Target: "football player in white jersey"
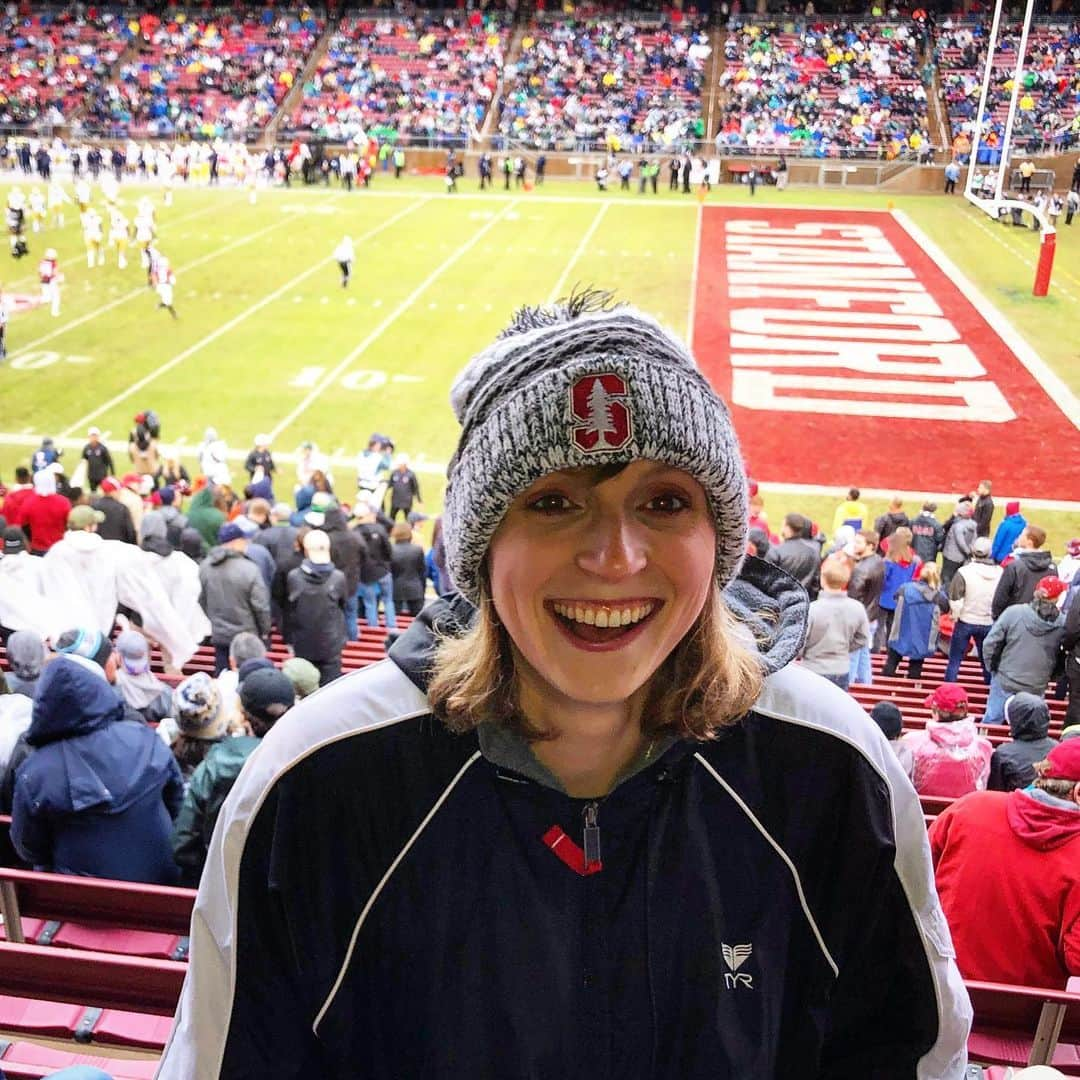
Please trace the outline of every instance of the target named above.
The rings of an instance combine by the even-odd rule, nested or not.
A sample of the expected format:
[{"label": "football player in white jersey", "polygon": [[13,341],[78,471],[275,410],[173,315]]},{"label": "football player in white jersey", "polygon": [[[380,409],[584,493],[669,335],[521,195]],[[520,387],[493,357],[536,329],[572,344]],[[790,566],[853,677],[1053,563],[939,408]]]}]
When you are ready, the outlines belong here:
[{"label": "football player in white jersey", "polygon": [[116,205],[119,195],[119,184],[112,172],[106,171],[101,174],[100,184],[107,207],[111,208]]},{"label": "football player in white jersey", "polygon": [[71,198],[67,195],[58,179],[53,179],[49,184],[47,196],[47,206],[51,213],[52,225],[56,227],[63,227],[65,222],[64,205],[72,202]]},{"label": "football player in white jersey", "polygon": [[152,271],[150,252],[156,233],[153,208],[149,200],[144,198],[140,201],[134,224],[135,228],[135,238],[140,250],[140,258],[142,267],[146,270],[149,285]]},{"label": "football player in white jersey", "polygon": [[39,233],[45,224],[47,213],[45,197],[40,188],[35,185],[31,190],[29,197],[29,215],[32,233]]},{"label": "football player in white jersey", "polygon": [[153,262],[154,269],[153,276],[159,300],[158,309],[166,308],[174,319],[179,318],[173,304],[176,277],[169,260],[164,254],[155,253],[156,257]]},{"label": "football player in white jersey", "polygon": [[130,236],[130,225],[127,218],[118,207],[112,206],[109,211],[110,217],[108,240],[108,247],[116,249],[118,257],[118,266],[122,271],[127,265],[126,252]]},{"label": "football player in white jersey", "polygon": [[50,305],[52,317],[58,317],[60,313],[60,292],[59,287],[62,277],[59,270],[56,250],[52,248],[47,248],[38,264],[38,271],[41,288],[41,305]]},{"label": "football player in white jersey", "polygon": [[103,223],[100,215],[96,209],[90,207],[81,214],[81,221],[88,268],[105,265],[105,256],[103,244]]},{"label": "football player in white jersey", "polygon": [[90,208],[91,202],[91,191],[89,183],[85,179],[80,179],[75,185],[75,199],[81,216]]}]

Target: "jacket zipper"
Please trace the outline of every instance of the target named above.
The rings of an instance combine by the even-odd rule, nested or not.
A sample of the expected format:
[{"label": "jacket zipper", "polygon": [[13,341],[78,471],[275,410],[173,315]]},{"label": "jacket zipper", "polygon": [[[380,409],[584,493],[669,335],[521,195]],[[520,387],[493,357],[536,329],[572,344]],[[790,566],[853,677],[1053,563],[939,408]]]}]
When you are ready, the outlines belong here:
[{"label": "jacket zipper", "polygon": [[601,861],[600,834],[598,823],[598,815],[599,801],[587,803],[583,810],[583,820],[584,824],[583,837],[583,846],[586,868]]}]

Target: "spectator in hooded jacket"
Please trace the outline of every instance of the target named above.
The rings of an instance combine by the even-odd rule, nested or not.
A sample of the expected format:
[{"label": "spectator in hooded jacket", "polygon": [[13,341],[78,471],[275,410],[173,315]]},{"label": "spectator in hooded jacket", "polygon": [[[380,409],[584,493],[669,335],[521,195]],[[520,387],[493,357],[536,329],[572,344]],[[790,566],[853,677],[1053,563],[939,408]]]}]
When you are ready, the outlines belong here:
[{"label": "spectator in hooded jacket", "polygon": [[172,843],[175,860],[181,871],[182,884],[197,886],[218,815],[244,764],[258,746],[261,740],[294,703],[295,693],[289,679],[277,669],[264,669],[253,672],[241,685],[241,704],[249,734],[223,740],[212,749],[193,774],[176,820]]},{"label": "spectator in hooded jacket", "polygon": [[6,772],[13,751],[21,738],[29,728],[32,718],[32,700],[24,695],[12,693],[4,672],[0,670],[0,776]]},{"label": "spectator in hooded jacket", "polygon": [[64,536],[67,526],[67,516],[71,509],[71,502],[64,496],[57,493],[57,475],[50,466],[33,473],[34,494],[21,506],[21,524],[29,536],[29,546],[32,554],[42,555]]},{"label": "spectator in hooded jacket", "polygon": [[359,592],[362,576],[367,560],[367,549],[363,539],[354,529],[349,528],[346,516],[333,496],[318,492],[312,505],[321,505],[323,516],[322,530],[329,539],[332,563],[344,576],[346,591],[345,623],[347,639],[354,641],[358,639]]},{"label": "spectator in hooded jacket", "polygon": [[970,556],[974,542],[977,537],[977,526],[974,519],[974,507],[970,500],[962,500],[957,504],[956,511],[946,531],[942,547],[942,585],[947,590],[951,587],[952,578]]},{"label": "spectator in hooded jacket", "polygon": [[942,684],[926,699],[931,715],[924,730],[907,732],[902,738],[902,744],[912,755],[912,783],[920,795],[955,798],[987,787],[993,746],[988,739],[978,734],[976,726],[968,717],[969,704],[966,690],[955,684]]},{"label": "spectator in hooded jacket", "polygon": [[1032,599],[1036,585],[1043,577],[1056,576],[1057,570],[1049,550],[1043,550],[1047,535],[1044,529],[1035,525],[1027,525],[1020,535],[1012,558],[1005,561],[1004,570],[996,587],[992,603],[992,613],[995,620],[1010,606],[1017,604],[1027,604]]},{"label": "spectator in hooded jacket", "polygon": [[1075,583],[1070,590],[1072,599],[1065,616],[1065,632],[1063,637],[1062,646],[1065,653],[1065,669],[1069,690],[1068,702],[1064,724],[1066,728],[1080,725],[1080,594]]},{"label": "spectator in hooded jacket", "polygon": [[1020,501],[1011,501],[1006,504],[1006,516],[998,526],[993,538],[992,547],[992,556],[996,562],[1001,563],[1012,553],[1014,545],[1024,530],[1027,524],[1026,520],[1020,512]]},{"label": "spectator in hooded jacket", "polygon": [[263,639],[267,638],[271,629],[269,593],[259,568],[245,556],[248,541],[239,527],[231,522],[220,527],[217,545],[200,566],[199,573],[201,586],[200,603],[211,622],[211,639],[215,648],[215,676],[229,667],[229,646],[235,636],[242,632],[250,632]]},{"label": "spectator in hooded jacket", "polygon": [[922,511],[910,523],[913,539],[912,544],[916,553],[924,563],[935,563],[944,543],[944,527],[936,517],[937,504],[931,501],[923,502]]},{"label": "spectator in hooded jacket", "polygon": [[983,656],[983,644],[993,622],[992,599],[1003,569],[990,558],[991,543],[988,537],[977,537],[973,543],[971,561],[960,568],[952,580],[949,590],[950,607],[954,622],[944,682],[955,682],[959,673],[960,664],[967,655],[971,642],[975,642],[980,663],[983,669],[984,680],[988,685],[991,677]]},{"label": "spectator in hooded jacket", "polygon": [[1009,697],[1005,702],[1004,715],[1010,729],[1011,741],[998,746],[993,752],[988,790],[1007,791],[1026,787],[1036,779],[1035,764],[1045,759],[1059,741],[1048,736],[1050,720],[1049,708],[1045,699],[1034,694],[1020,692]]},{"label": "spectator in hooded jacket", "polygon": [[994,623],[984,642],[983,651],[985,662],[992,673],[986,709],[982,722],[1000,724],[1004,722],[1004,702],[1012,694],[1023,691],[1043,696],[1049,681],[1056,668],[1065,634],[1065,621],[1057,607],[1057,600],[1065,590],[1064,584],[1057,577],[1046,577],[1037,583],[1032,601],[1028,604],[1009,607]]},{"label": "spectator in hooded jacket", "polygon": [[879,604],[882,614],[879,624],[879,634],[883,635],[884,643],[889,640],[900,590],[904,584],[915,579],[922,563],[911,547],[912,535],[910,529],[905,526],[899,526],[887,540],[887,552],[884,559],[884,578]]},{"label": "spectator in hooded jacket", "polygon": [[163,741],[146,725],[123,720],[123,707],[98,665],[77,656],[59,656],[46,667],[34,700],[33,717],[27,739],[32,751],[15,773],[11,837],[19,856],[37,868],[50,871],[161,884],[173,883],[178,875],[169,850],[172,818],[179,810],[182,792],[179,768]]},{"label": "spectator in hooded jacket", "polygon": [[922,676],[923,661],[937,653],[940,615],[948,611],[948,601],[940,585],[940,571],[935,563],[923,563],[919,569],[916,580],[905,583],[899,590],[896,609],[889,636],[887,657],[881,675],[888,677],[895,675],[901,659],[907,657],[909,678],[918,679]]},{"label": "spectator in hooded jacket", "polygon": [[345,575],[332,564],[330,538],[321,530],[310,530],[303,539],[304,558],[299,566],[288,574],[284,608],[295,655],[309,661],[320,670],[320,685],[325,685],[341,675],[341,654],[346,640],[345,625],[345,609],[348,594]]},{"label": "spectator in hooded jacket", "polygon": [[1036,768],[1037,777],[1030,787],[1008,793],[984,792],[959,801],[947,808],[930,827],[929,836],[938,893],[951,931],[959,968],[965,978],[1014,985],[1063,989],[1070,977],[1080,975],[1080,739],[1057,745]]},{"label": "spectator in hooded jacket", "polygon": [[819,589],[820,557],[820,547],[811,539],[812,523],[803,515],[796,513],[788,513],[781,527],[781,544],[770,549],[766,557],[767,561],[778,566],[801,583],[812,600],[816,597]]},{"label": "spectator in hooded jacket", "polygon": [[357,523],[353,530],[363,543],[365,557],[362,565],[358,595],[363,604],[365,622],[372,627],[378,626],[378,611],[381,598],[385,614],[386,629],[396,629],[396,611],[393,598],[392,553],[388,531],[378,520],[374,508],[369,504],[359,500],[354,507],[354,517]]},{"label": "spectator in hooded jacket", "polygon": [[7,659],[11,669],[7,674],[7,686],[11,693],[33,698],[46,656],[46,650],[41,637],[38,633],[28,630],[18,630],[11,634],[6,645]]},{"label": "spectator in hooded jacket", "polygon": [[857,533],[852,542],[852,549],[855,561],[848,587],[848,595],[861,603],[866,611],[870,627],[871,644],[853,653],[850,674],[850,684],[872,685],[872,676],[870,653],[871,648],[884,648],[884,632],[881,637],[882,645],[876,643],[881,616],[880,599],[884,583],[884,561],[878,553],[878,536],[872,529],[864,529]]},{"label": "spectator in hooded jacket", "polygon": [[115,650],[118,657],[115,686],[127,704],[138,712],[146,723],[156,723],[173,714],[172,688],[154,676],[150,669],[150,653],[148,641],[142,634],[134,630],[125,630],[115,640]]}]

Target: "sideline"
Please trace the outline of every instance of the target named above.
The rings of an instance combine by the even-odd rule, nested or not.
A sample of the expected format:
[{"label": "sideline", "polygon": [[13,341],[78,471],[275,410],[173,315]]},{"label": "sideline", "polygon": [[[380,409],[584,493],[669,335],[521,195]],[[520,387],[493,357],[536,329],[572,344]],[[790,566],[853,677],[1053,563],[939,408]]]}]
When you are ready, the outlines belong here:
[{"label": "sideline", "polygon": [[583,254],[602,221],[610,205],[609,203],[602,204],[590,226],[586,231],[558,280],[552,289],[546,301],[547,305],[551,305],[563,297],[567,280],[574,267]]}]

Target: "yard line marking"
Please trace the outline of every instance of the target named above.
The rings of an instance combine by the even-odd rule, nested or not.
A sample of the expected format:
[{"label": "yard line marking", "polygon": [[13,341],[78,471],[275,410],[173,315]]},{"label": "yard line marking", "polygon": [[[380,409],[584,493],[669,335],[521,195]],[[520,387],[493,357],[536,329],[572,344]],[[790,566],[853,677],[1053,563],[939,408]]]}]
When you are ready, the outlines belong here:
[{"label": "yard line marking", "polygon": [[269,433],[271,441],[278,438],[308,407],[406,311],[420,298],[427,288],[479,242],[489,230],[502,221],[517,203],[516,199],[478,230],[473,237],[440,264],[402,301],[302,399],[300,403],[277,424]]},{"label": "yard line marking", "polygon": [[574,267],[583,254],[602,221],[610,204],[604,202],[599,209],[592,222],[572,254],[570,259],[548,297],[546,304],[551,305],[562,297],[568,278]]},{"label": "yard line marking", "polygon": [[[1010,243],[983,222],[976,219],[972,222],[981,230],[994,239],[1017,257],[1030,268],[1036,269],[1038,263],[1028,256],[1026,252]],[[1080,299],[1074,296],[1068,288],[1055,279],[1062,276],[1074,280],[1070,274],[1062,268],[1058,267],[1053,270],[1051,277],[1051,287],[1062,294],[1065,298],[1075,303],[1080,303]]]},{"label": "yard line marking", "polygon": [[[9,358],[14,359],[63,334],[137,297],[148,295],[146,285],[144,284],[127,293],[55,330],[25,345]],[[178,274],[192,270],[236,248],[249,243],[270,231],[279,228],[290,219],[283,217],[281,221],[276,222],[261,229],[224,247],[211,252],[178,269]]]},{"label": "yard line marking", "polygon": [[[321,259],[311,267],[297,275],[195,343],[129,386],[123,391],[76,421],[61,433],[61,437],[66,437],[92,419],[118,404],[214,341],[293,288],[300,282],[325,268],[328,259]],[[410,205],[360,237],[358,243],[372,238],[395,224],[402,218],[425,205],[427,200]]]},{"label": "yard line marking", "polygon": [[688,347],[692,349],[693,338],[696,315],[696,299],[698,287],[699,264],[704,206],[699,203],[696,222],[691,274],[690,292],[685,340]]}]

